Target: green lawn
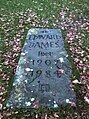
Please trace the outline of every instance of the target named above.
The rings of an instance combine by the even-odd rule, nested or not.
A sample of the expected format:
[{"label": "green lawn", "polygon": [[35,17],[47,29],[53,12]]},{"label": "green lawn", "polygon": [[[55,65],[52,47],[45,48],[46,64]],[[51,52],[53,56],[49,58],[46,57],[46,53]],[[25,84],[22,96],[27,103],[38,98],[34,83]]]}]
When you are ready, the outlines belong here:
[{"label": "green lawn", "polygon": [[[1,96],[3,95],[2,99],[3,109],[2,109],[3,114],[2,114],[4,119],[35,119],[35,115],[39,113],[39,118],[36,119],[44,119],[45,114],[48,114],[49,119],[58,119],[56,118],[63,119],[88,119],[89,114],[88,113],[89,106],[87,102],[84,98],[89,96],[88,85],[89,82],[87,77],[89,76],[89,26],[89,20],[88,22],[89,16],[89,1],[87,0],[54,0],[56,1],[50,0],[0,0],[0,58],[0,73],[1,79],[0,81],[1,85],[0,90],[1,88]],[[25,41],[26,35],[28,30],[33,27],[37,27],[46,28],[44,27],[53,28],[59,28],[62,30],[64,39],[65,41],[65,46],[68,52],[70,61],[72,65],[73,71],[72,81],[76,80],[76,79],[81,82],[81,84],[77,83],[74,83],[73,85],[76,92],[77,100],[76,106],[70,106],[62,107],[62,106],[57,109],[52,110],[46,109],[41,108],[37,110],[23,109],[20,110],[16,109],[7,109],[5,106],[7,100],[9,96],[10,90],[11,90],[15,71],[23,45]],[[55,118],[52,118],[55,112],[56,112],[59,117]],[[84,76],[85,78],[82,82],[81,78]],[[76,57],[79,61],[77,63]]]}]

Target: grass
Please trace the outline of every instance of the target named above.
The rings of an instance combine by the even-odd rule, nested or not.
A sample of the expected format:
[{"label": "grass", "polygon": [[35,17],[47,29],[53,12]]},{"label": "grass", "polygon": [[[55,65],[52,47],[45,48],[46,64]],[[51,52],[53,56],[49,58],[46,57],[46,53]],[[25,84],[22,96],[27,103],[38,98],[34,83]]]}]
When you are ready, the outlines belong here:
[{"label": "grass", "polygon": [[[89,1],[87,0],[54,0],[56,1],[48,0],[13,0],[0,0],[0,19],[1,23],[0,30],[0,53],[2,54],[0,59],[1,65],[0,67],[2,68],[1,73],[7,74],[8,77],[9,75],[10,80],[8,81],[6,81],[3,77],[0,81],[1,84],[5,87],[7,91],[5,95],[4,93],[4,97],[10,95],[7,93],[11,91],[13,80],[11,80],[14,76],[13,71],[13,67],[5,65],[2,63],[6,60],[5,59],[4,55],[6,51],[7,52],[11,53],[13,47],[9,45],[8,45],[10,41],[13,41],[13,39],[19,31],[23,37],[19,38],[21,39],[21,48],[22,48],[25,41],[25,39],[28,29],[33,28],[31,27],[38,27],[59,28],[59,25],[54,25],[57,23],[57,19],[60,23],[61,19],[59,16],[59,14],[61,10],[65,10],[66,8],[70,9],[68,10],[66,16],[68,16],[71,12],[76,15],[75,19],[78,19],[78,16],[82,13],[88,20],[89,7],[88,9],[89,3]],[[68,116],[67,115],[71,118],[72,118],[71,115],[74,117],[76,117],[76,113],[81,116],[82,116],[82,112],[83,113],[85,117],[85,112],[83,111],[86,111],[86,116],[88,111],[88,107],[87,103],[84,102],[84,93],[82,93],[83,85],[76,84],[74,87],[76,92],[77,98],[77,107],[72,107],[68,106],[64,107],[59,107],[59,109],[55,110],[57,109],[52,110],[39,108],[41,109],[37,110],[29,110],[31,109],[23,110],[22,108],[22,111],[17,109],[12,110],[4,109],[3,112],[10,112],[11,110],[11,114],[10,119],[13,119],[13,117],[17,117],[15,118],[18,119],[22,117],[23,114],[26,118],[26,115],[28,115],[27,119],[28,118],[34,118],[35,114],[43,115],[46,113],[49,115],[53,115],[54,112],[57,112],[59,116],[60,119],[64,119]],[[31,22],[26,24],[25,25],[23,21],[24,27],[24,32],[20,32],[21,29],[18,27],[19,23],[19,19],[22,19],[24,22],[26,17],[28,16],[23,17],[24,13],[28,9],[29,9],[36,14],[35,17],[37,18],[34,18],[34,15],[31,19]],[[69,59],[71,62],[73,69],[73,75],[74,79],[79,79],[80,75],[80,70],[77,70],[77,68],[72,57],[70,56],[72,55],[70,51],[69,50],[69,45],[67,42],[65,39],[65,45],[66,49],[67,50],[69,55]],[[89,36],[85,29],[80,30],[80,32],[85,34],[85,36],[81,38],[81,39],[83,43],[83,48],[89,48]],[[11,56],[15,53],[19,54],[16,57],[16,62],[18,62],[20,54],[20,53],[14,52],[11,54]],[[66,39],[66,34],[64,30],[63,31],[63,37]],[[46,26],[44,23],[46,20],[48,23]],[[3,104],[4,104],[5,107],[5,102],[7,101],[7,97]],[[13,113],[14,110],[14,112],[18,111],[18,114]],[[4,119],[9,118],[4,115]],[[35,26],[34,26],[34,22],[36,23]],[[15,38],[18,39],[18,37]],[[28,114],[30,114],[30,116],[29,116]],[[21,14],[22,12],[22,16]],[[9,87],[8,85],[9,83]]]}]

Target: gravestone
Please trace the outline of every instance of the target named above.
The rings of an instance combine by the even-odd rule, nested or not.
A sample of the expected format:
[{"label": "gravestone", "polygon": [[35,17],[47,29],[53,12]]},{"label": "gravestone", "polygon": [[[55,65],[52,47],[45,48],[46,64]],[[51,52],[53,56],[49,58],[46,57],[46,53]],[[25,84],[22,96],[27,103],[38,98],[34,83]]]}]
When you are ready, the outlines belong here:
[{"label": "gravestone", "polygon": [[15,78],[9,100],[7,103],[7,107],[26,108],[37,108],[41,106],[45,106],[51,108],[55,108],[61,105],[64,105],[68,103],[75,102],[76,98],[74,90],[72,89],[72,85],[71,80],[72,70],[70,62],[69,62],[67,53],[65,49],[64,42],[62,36],[61,30],[59,29],[44,29],[34,28],[29,30],[27,35],[25,44],[24,45],[18,65],[16,71]]}]

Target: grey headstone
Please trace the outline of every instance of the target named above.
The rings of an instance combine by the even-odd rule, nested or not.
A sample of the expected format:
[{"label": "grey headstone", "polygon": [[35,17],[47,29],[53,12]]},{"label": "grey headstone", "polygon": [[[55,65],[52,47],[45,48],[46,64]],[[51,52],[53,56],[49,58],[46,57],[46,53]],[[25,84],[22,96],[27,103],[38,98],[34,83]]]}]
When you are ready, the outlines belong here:
[{"label": "grey headstone", "polygon": [[10,98],[7,104],[7,107],[27,108],[37,108],[41,106],[46,106],[52,108],[58,107],[60,104],[64,105],[67,103],[75,102],[76,98],[75,93],[72,88],[71,85],[71,80],[72,70],[71,65],[67,57],[67,53],[64,46],[64,42],[62,36],[61,30],[59,29],[44,29],[34,28],[29,30],[26,38],[26,42],[25,42],[17,68],[13,85],[13,89],[12,89]]}]

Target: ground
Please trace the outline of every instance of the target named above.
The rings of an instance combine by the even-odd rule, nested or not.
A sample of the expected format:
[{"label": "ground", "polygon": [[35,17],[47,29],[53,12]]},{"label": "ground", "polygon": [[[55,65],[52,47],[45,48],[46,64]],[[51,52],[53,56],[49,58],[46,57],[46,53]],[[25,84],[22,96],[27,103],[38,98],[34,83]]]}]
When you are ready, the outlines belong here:
[{"label": "ground", "polygon": [[[89,84],[89,30],[89,23],[88,19],[89,15],[89,1],[87,0],[54,0],[56,1],[48,0],[13,0],[0,0],[0,54],[0,85],[1,83],[0,90],[0,99],[1,101],[0,108],[2,111],[1,115],[0,113],[1,118],[6,119],[36,119],[34,118],[41,119],[88,119],[89,117]],[[24,109],[7,109],[5,105],[9,96],[12,85],[14,79],[14,75],[18,61],[20,56],[21,50],[25,41],[26,36],[27,32],[30,28],[35,28],[33,27],[50,28],[59,28],[61,29],[63,33],[63,37],[65,41],[65,46],[69,56],[73,70],[72,80],[73,86],[75,90],[77,98],[77,102],[76,105],[69,105],[65,107],[62,106],[57,109],[52,110],[46,109],[41,108],[36,110]]]}]

